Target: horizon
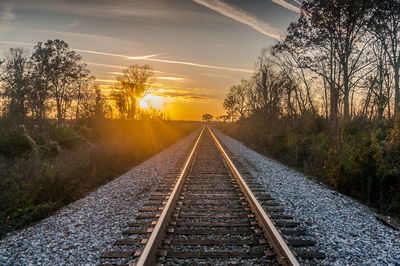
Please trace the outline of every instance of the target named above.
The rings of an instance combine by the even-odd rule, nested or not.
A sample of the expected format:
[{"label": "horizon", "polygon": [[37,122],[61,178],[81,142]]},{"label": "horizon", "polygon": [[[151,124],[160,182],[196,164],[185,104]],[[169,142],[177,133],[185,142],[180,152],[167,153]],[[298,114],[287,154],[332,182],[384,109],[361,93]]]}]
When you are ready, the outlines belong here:
[{"label": "horizon", "polygon": [[215,117],[226,114],[222,106],[223,99],[231,86],[250,76],[254,69],[253,65],[262,48],[269,46],[282,37],[289,23],[297,19],[300,5],[300,1],[290,0],[247,1],[243,4],[236,1],[205,0],[183,1],[166,1],[158,0],[129,2],[125,1],[86,1],[80,0],[55,2],[46,0],[32,2],[7,0],[0,3],[0,19],[4,23],[0,28],[0,49],[3,56],[11,47],[22,47],[31,53],[36,42],[45,42],[49,39],[62,39],[81,56],[104,93],[109,93],[112,86],[116,84],[116,78],[123,68],[135,64],[148,64],[153,68],[155,77],[151,94],[157,102],[166,105],[163,110],[171,120],[186,120],[199,121],[204,113],[210,113]]}]

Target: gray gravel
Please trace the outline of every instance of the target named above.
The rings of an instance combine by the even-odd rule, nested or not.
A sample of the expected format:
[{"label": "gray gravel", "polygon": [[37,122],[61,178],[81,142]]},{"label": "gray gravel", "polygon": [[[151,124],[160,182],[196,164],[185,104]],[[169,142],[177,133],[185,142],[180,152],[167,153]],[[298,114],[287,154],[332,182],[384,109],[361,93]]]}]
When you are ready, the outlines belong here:
[{"label": "gray gravel", "polygon": [[249,169],[250,173],[258,179],[275,198],[281,201],[287,213],[296,217],[309,232],[312,238],[318,242],[317,247],[320,251],[326,254],[326,259],[320,261],[322,265],[400,265],[400,232],[391,229],[383,225],[375,219],[374,215],[362,205],[347,197],[315,183],[302,174],[291,169],[252,150],[236,140],[216,131],[216,135],[241,162]]},{"label": "gray gravel", "polygon": [[65,207],[54,215],[29,228],[21,231],[0,241],[0,265],[93,265],[99,263],[100,254],[104,251],[112,248],[112,243],[121,236],[121,232],[127,227],[126,223],[134,220],[139,208],[149,197],[151,192],[162,177],[172,170],[176,162],[198,133],[198,129],[188,136],[152,158],[133,168],[128,172],[93,192],[86,197]]}]

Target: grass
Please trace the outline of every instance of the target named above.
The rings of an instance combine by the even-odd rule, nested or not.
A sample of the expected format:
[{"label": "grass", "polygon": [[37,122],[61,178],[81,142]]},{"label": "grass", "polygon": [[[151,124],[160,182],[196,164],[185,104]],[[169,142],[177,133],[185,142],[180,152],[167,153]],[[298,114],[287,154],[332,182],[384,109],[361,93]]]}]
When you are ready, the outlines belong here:
[{"label": "grass", "polygon": [[171,122],[146,119],[139,121],[105,120],[94,120],[78,121],[66,126],[60,127],[50,122],[45,123],[39,126],[35,125],[17,126],[10,124],[6,121],[0,119],[0,236],[4,237],[7,233],[26,227],[50,215],[60,208],[71,202],[83,197],[100,186],[112,180],[136,165],[159,152],[185,136],[198,127],[199,123],[181,122]]},{"label": "grass", "polygon": [[340,126],[340,138],[335,138],[332,134],[328,125],[319,117],[300,117],[295,122],[282,119],[278,121],[268,121],[255,117],[250,117],[234,123],[220,123],[216,126],[223,132],[239,140],[261,153],[279,161],[294,169],[298,169],[320,182],[377,210],[380,214],[400,217],[400,143],[395,137],[396,133],[390,125],[390,121],[382,122],[361,123],[356,119]]}]

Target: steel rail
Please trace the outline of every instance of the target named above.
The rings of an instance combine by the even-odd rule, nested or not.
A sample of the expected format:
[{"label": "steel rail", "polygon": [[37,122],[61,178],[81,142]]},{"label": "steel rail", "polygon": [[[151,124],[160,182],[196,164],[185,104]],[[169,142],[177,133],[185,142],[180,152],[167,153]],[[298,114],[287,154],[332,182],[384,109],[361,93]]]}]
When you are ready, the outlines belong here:
[{"label": "steel rail", "polygon": [[255,214],[258,222],[266,234],[266,238],[268,239],[269,243],[274,249],[277,254],[278,261],[283,265],[291,265],[295,266],[300,265],[296,258],[281,236],[271,220],[270,219],[255,196],[252,192],[239,172],[232,162],[220,143],[210,128],[207,126],[216,145],[222,154],[228,166],[232,172],[234,176],[242,190],[252,210]]},{"label": "steel rail", "polygon": [[172,214],[176,206],[181,191],[191,164],[194,158],[199,145],[199,143],[205,129],[204,126],[196,141],[194,146],[186,160],[183,168],[179,176],[175,186],[166,204],[163,209],[157,222],[142,252],[136,265],[141,266],[154,265],[156,257],[156,253],[161,244],[165,234],[165,230],[169,223],[171,219]]}]

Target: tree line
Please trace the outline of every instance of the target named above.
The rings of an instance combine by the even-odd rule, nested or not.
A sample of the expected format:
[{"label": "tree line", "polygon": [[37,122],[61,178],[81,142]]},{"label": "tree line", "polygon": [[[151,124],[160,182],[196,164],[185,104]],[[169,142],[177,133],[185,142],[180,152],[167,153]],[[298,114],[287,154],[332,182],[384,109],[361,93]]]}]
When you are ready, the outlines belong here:
[{"label": "tree line", "polygon": [[[67,120],[92,117],[118,117],[124,119],[138,119],[137,100],[150,91],[153,69],[148,65],[132,65],[123,70],[123,74],[118,77],[119,85],[114,87],[111,97],[106,97],[96,83],[87,66],[82,60],[81,56],[71,49],[64,40],[49,40],[44,43],[40,42],[35,46],[31,56],[21,48],[10,48],[9,52],[4,59],[0,61],[0,95],[2,99],[2,114],[17,122],[23,122],[28,119],[37,123],[50,119],[56,119],[61,125]],[[160,117],[161,115],[153,110]]]},{"label": "tree line", "polygon": [[400,118],[400,90],[399,86],[400,60],[400,3],[395,0],[374,1],[370,0],[338,0],[332,1],[315,0],[303,2],[299,19],[288,27],[286,37],[270,48],[262,51],[256,63],[256,70],[250,78],[231,88],[224,101],[224,106],[230,119],[238,119],[253,114],[260,114],[265,117],[279,117],[286,116],[293,117],[309,112],[321,115],[336,128],[339,119],[348,120],[355,117],[363,117],[369,120]]},{"label": "tree line", "polygon": [[236,123],[220,124],[221,128],[257,150],[311,175],[345,194],[350,195],[387,214],[400,216],[400,90],[399,86],[400,58],[400,2],[396,0],[310,0],[303,1],[299,18],[288,27],[286,36],[268,49],[263,49],[256,62],[254,72],[250,77],[231,87],[224,100],[223,105],[227,113],[226,118]]}]

